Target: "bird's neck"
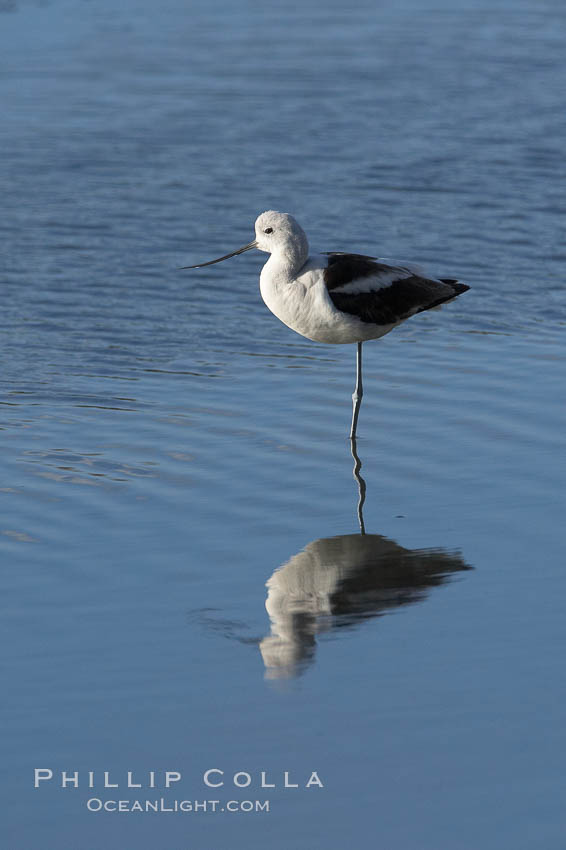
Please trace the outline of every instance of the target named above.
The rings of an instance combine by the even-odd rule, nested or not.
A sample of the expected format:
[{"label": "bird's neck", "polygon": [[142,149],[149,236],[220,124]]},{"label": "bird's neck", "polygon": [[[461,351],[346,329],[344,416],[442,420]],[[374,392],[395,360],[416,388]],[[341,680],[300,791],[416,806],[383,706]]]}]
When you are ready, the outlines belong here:
[{"label": "bird's neck", "polygon": [[303,239],[301,234],[285,245],[285,249],[272,253],[265,267],[272,278],[282,282],[294,280],[308,258],[309,247],[305,236]]}]

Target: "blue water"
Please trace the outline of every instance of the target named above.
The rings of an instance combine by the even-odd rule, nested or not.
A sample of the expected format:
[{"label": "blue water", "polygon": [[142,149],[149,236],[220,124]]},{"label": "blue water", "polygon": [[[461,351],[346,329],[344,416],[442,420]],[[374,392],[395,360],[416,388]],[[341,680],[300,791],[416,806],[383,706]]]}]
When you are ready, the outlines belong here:
[{"label": "blue water", "polygon": [[[244,2],[5,2],[0,4],[2,319],[0,327],[0,541],[4,679],[2,848],[20,850],[218,850],[269,846],[273,850],[340,850],[347,846],[393,850],[559,850],[564,836],[564,496],[566,481],[564,180],[565,11],[559,0],[358,2],[352,7],[309,0],[295,7]],[[201,271],[179,272],[177,267],[220,255],[251,240],[255,216],[269,207],[294,213],[314,247],[405,258],[468,283],[473,289],[444,309],[420,316],[365,349],[365,389],[357,448],[367,489],[361,536],[348,433],[356,350],[309,343],[280,324],[262,305],[256,281],[264,256],[250,253]],[[216,812],[93,812],[87,800],[220,800]],[[228,812],[229,801],[269,801],[270,811]],[[226,786],[206,787],[203,773],[223,769]],[[61,772],[79,772],[79,788],[61,788]],[[162,786],[165,770],[182,774],[169,790]],[[236,772],[250,773],[250,787],[233,786]],[[54,773],[34,789],[34,768]],[[314,770],[324,785],[304,788]],[[119,788],[103,788],[104,770]],[[126,788],[128,770],[141,789]]]}]

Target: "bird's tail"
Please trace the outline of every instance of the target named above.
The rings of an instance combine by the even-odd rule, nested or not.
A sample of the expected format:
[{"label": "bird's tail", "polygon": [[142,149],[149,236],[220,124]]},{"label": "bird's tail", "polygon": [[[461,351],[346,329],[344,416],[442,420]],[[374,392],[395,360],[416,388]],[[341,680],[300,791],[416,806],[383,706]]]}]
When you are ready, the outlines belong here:
[{"label": "bird's tail", "polygon": [[453,290],[451,294],[447,294],[430,304],[417,311],[417,312],[421,312],[437,308],[455,299],[456,297],[470,289],[468,285],[461,283],[454,279],[439,279],[444,283],[450,286]]},{"label": "bird's tail", "polygon": [[455,296],[459,295],[469,290],[471,287],[454,279],[440,279],[442,282],[452,286]]}]

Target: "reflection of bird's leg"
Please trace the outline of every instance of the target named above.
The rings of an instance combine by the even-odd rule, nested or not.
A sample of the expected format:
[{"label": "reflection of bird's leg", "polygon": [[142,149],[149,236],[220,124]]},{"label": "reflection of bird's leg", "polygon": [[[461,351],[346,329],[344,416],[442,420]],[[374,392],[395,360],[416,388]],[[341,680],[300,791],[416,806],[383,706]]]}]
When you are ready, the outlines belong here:
[{"label": "reflection of bird's leg", "polygon": [[356,440],[355,437],[351,439],[351,451],[354,463],[353,475],[358,484],[358,492],[359,496],[357,509],[358,519],[360,527],[360,532],[363,536],[365,533],[365,528],[363,516],[363,507],[366,495],[366,483],[360,472],[362,465],[361,461],[357,453],[356,446]]},{"label": "reflection of bird's leg", "polygon": [[353,406],[353,412],[350,436],[350,439],[355,440],[356,436],[357,421],[363,395],[362,376],[362,342],[357,342],[357,368],[356,385],[355,390],[352,396]]},{"label": "reflection of bird's leg", "polygon": [[360,474],[362,464],[356,449],[356,431],[359,412],[363,395],[362,374],[362,342],[357,342],[356,379],[356,385],[355,390],[352,396],[353,404],[353,412],[350,436],[351,444],[351,451],[354,462],[353,474],[358,484],[358,491],[359,495],[357,511],[361,534],[365,534],[365,530],[363,516],[363,505],[365,500],[366,490],[366,482]]}]

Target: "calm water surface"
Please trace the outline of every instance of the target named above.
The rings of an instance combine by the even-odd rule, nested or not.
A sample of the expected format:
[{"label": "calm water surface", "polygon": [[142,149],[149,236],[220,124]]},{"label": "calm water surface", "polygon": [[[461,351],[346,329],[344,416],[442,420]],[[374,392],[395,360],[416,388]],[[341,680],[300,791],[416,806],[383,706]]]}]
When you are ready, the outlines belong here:
[{"label": "calm water surface", "polygon": [[[435,850],[562,849],[564,830],[564,489],[566,482],[564,180],[565,11],[559,0],[358,2],[354,7],[308,0],[296,8],[243,3],[123,2],[22,2],[0,3],[2,262],[0,539],[5,667],[2,846],[12,850],[224,850],[229,848]],[[405,257],[470,283],[472,290],[448,308],[415,318],[383,340],[366,346],[364,399],[357,446],[367,490],[361,536],[348,435],[355,348],[322,346],[295,336],[265,310],[256,284],[263,257],[249,254],[199,272],[178,272],[176,267],[218,255],[250,241],[255,216],[268,207],[294,212],[316,248]],[[270,813],[93,813],[87,799],[154,799],[270,800]],[[181,771],[183,780],[170,790],[147,788],[149,771]],[[201,776],[210,767],[225,770],[226,787],[206,789]],[[88,770],[122,783],[118,790],[86,787]],[[59,788],[61,770],[81,772],[80,788]],[[53,769],[54,781],[33,789],[33,768]],[[253,775],[250,788],[234,788],[229,778],[239,770]],[[124,788],[128,769],[145,788]],[[325,788],[303,787],[316,770]],[[261,770],[276,789],[259,788]],[[284,789],[283,772],[301,787]]]}]

